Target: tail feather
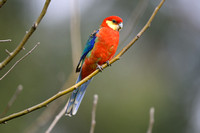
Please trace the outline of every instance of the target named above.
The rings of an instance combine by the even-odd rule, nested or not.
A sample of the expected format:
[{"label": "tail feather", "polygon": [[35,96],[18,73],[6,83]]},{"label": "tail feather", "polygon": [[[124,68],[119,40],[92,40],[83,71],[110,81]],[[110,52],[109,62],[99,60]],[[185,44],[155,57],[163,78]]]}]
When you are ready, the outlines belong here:
[{"label": "tail feather", "polygon": [[[92,79],[89,80],[83,84],[75,90],[73,91],[71,96],[68,101],[68,105],[66,111],[66,115],[71,116],[76,114],[80,105],[81,102],[83,98],[86,91],[86,89],[88,85]],[[79,76],[76,83],[77,83],[81,80],[80,78],[80,74]]]}]

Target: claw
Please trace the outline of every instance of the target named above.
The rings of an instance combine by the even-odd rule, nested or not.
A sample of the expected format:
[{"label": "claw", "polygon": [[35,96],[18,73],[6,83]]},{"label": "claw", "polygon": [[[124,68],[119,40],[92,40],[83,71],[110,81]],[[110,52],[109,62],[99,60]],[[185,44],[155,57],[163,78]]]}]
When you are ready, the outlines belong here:
[{"label": "claw", "polygon": [[98,68],[101,73],[103,71],[103,67],[101,65],[97,64],[97,70]]},{"label": "claw", "polygon": [[107,66],[111,66],[112,65],[108,62],[110,61],[106,61]]}]

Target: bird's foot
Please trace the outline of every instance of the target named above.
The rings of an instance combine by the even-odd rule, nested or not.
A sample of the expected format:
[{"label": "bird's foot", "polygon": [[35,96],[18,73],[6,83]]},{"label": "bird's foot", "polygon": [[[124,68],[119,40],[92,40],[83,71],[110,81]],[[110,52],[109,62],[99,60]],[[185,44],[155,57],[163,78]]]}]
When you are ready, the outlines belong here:
[{"label": "bird's foot", "polygon": [[111,66],[110,62],[108,61],[106,61],[107,66]]},{"label": "bird's foot", "polygon": [[100,73],[101,72],[103,71],[103,67],[101,65],[97,64],[97,68],[95,69],[99,69]]}]

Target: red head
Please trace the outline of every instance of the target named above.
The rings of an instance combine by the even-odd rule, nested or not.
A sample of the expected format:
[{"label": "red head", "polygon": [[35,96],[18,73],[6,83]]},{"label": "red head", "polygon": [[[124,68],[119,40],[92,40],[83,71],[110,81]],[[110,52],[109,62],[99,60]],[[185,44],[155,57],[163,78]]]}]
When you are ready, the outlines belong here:
[{"label": "red head", "polygon": [[100,27],[108,27],[114,30],[118,31],[122,29],[123,25],[123,21],[120,17],[116,16],[112,16],[105,18],[102,23]]}]

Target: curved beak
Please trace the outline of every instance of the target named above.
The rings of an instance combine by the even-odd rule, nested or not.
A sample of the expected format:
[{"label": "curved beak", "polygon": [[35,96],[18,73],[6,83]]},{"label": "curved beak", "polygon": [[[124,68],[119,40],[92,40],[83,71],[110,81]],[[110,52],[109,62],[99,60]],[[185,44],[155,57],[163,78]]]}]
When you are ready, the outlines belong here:
[{"label": "curved beak", "polygon": [[119,26],[118,31],[120,31],[123,27],[123,23],[122,22],[117,25]]}]

